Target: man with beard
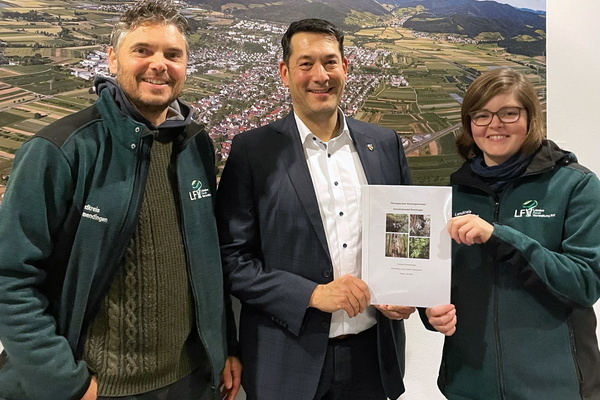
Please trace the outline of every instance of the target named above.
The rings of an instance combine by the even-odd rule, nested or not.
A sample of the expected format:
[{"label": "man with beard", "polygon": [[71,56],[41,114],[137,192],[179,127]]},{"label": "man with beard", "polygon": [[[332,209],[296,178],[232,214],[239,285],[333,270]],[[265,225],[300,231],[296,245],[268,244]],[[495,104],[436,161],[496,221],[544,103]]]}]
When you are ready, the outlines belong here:
[{"label": "man with beard", "polygon": [[0,340],[6,350],[0,358],[0,397],[7,400],[182,399],[233,399],[239,389],[241,366],[237,358],[227,356],[234,351],[235,337],[227,295],[223,292],[222,275],[213,204],[216,185],[213,146],[205,130],[191,120],[191,108],[178,99],[184,86],[188,55],[187,20],[171,1],[141,0],[123,14],[113,30],[108,56],[109,68],[117,79],[99,78],[95,83],[99,99],[93,106],[58,121],[39,132],[19,150],[0,212]]}]

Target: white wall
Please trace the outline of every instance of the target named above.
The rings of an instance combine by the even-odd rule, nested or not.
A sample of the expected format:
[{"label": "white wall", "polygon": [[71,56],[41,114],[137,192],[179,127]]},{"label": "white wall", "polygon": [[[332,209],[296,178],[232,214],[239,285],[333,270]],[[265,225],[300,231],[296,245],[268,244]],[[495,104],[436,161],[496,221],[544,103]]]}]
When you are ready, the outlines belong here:
[{"label": "white wall", "polygon": [[[582,164],[600,175],[600,119],[600,101],[598,97],[600,90],[600,50],[597,46],[597,38],[600,38],[600,25],[596,21],[600,13],[600,0],[579,0],[575,2],[562,0],[547,0],[547,12],[548,118],[548,136],[562,147],[574,152]],[[441,351],[442,339],[433,333],[425,332],[417,317],[411,317],[407,322],[407,353],[406,394],[401,396],[401,400],[436,400],[445,398],[438,392],[435,384]],[[596,313],[600,315],[600,302],[596,304]],[[600,337],[600,329],[596,330]]]},{"label": "white wall", "polygon": [[[548,136],[562,147],[575,153],[581,163],[600,176],[600,130],[597,126],[600,115],[598,96],[600,92],[600,76],[598,72],[600,65],[600,51],[596,40],[600,37],[600,26],[596,20],[600,14],[600,0],[579,0],[575,2],[560,0],[547,0],[548,24],[547,48],[548,70]],[[595,306],[597,315],[600,315],[600,301]],[[597,334],[600,338],[600,327],[597,327]]]}]

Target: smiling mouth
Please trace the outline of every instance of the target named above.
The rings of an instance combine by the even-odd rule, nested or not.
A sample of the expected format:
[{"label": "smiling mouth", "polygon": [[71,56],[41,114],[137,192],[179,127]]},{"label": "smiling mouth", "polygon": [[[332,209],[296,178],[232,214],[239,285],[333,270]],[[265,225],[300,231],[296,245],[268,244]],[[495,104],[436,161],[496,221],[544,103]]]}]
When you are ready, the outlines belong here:
[{"label": "smiling mouth", "polygon": [[497,140],[504,139],[510,137],[507,135],[491,135],[486,138],[488,139]]},{"label": "smiling mouth", "polygon": [[144,82],[156,85],[167,85],[168,83],[169,82],[164,80],[154,79],[145,78],[141,80],[145,81]]},{"label": "smiling mouth", "polygon": [[319,90],[311,89],[308,90],[309,92],[317,94],[326,94],[333,90],[333,88],[326,88],[328,89],[323,89]]}]

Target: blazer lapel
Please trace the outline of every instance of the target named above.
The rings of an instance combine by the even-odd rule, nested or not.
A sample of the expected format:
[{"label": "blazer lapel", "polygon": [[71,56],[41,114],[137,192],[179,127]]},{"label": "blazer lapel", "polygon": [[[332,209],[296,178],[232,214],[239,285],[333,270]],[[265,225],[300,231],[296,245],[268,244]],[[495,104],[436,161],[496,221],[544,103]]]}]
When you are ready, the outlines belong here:
[{"label": "blazer lapel", "polygon": [[282,152],[288,175],[297,195],[299,198],[321,244],[329,257],[330,257],[325,232],[319,209],[318,203],[313,184],[303,150],[303,147],[294,117],[293,113],[289,113],[284,119],[280,120],[281,123],[276,125],[275,128],[279,134],[286,136],[288,145],[283,148]]},{"label": "blazer lapel", "polygon": [[353,140],[364,170],[367,180],[369,184],[383,184],[383,173],[381,165],[381,161],[378,155],[378,144],[374,138],[367,132],[358,127],[351,118],[347,118],[347,121],[351,136]]}]

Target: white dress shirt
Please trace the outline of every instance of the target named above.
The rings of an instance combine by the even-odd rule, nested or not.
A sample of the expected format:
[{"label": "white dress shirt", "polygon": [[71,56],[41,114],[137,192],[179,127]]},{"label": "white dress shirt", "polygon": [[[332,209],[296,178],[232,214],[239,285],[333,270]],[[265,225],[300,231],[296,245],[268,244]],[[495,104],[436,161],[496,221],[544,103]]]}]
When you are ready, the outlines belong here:
[{"label": "white dress shirt", "polygon": [[[340,131],[336,137],[327,142],[323,142],[311,132],[298,116],[294,114],[318,202],[333,266],[333,278],[338,278],[346,274],[361,277],[362,238],[361,191],[361,185],[367,184],[366,176],[351,136],[343,113],[339,109]],[[333,312],[329,337],[335,337],[342,335],[360,333],[376,324],[374,307],[369,306],[364,312],[351,319],[344,310]]]}]

